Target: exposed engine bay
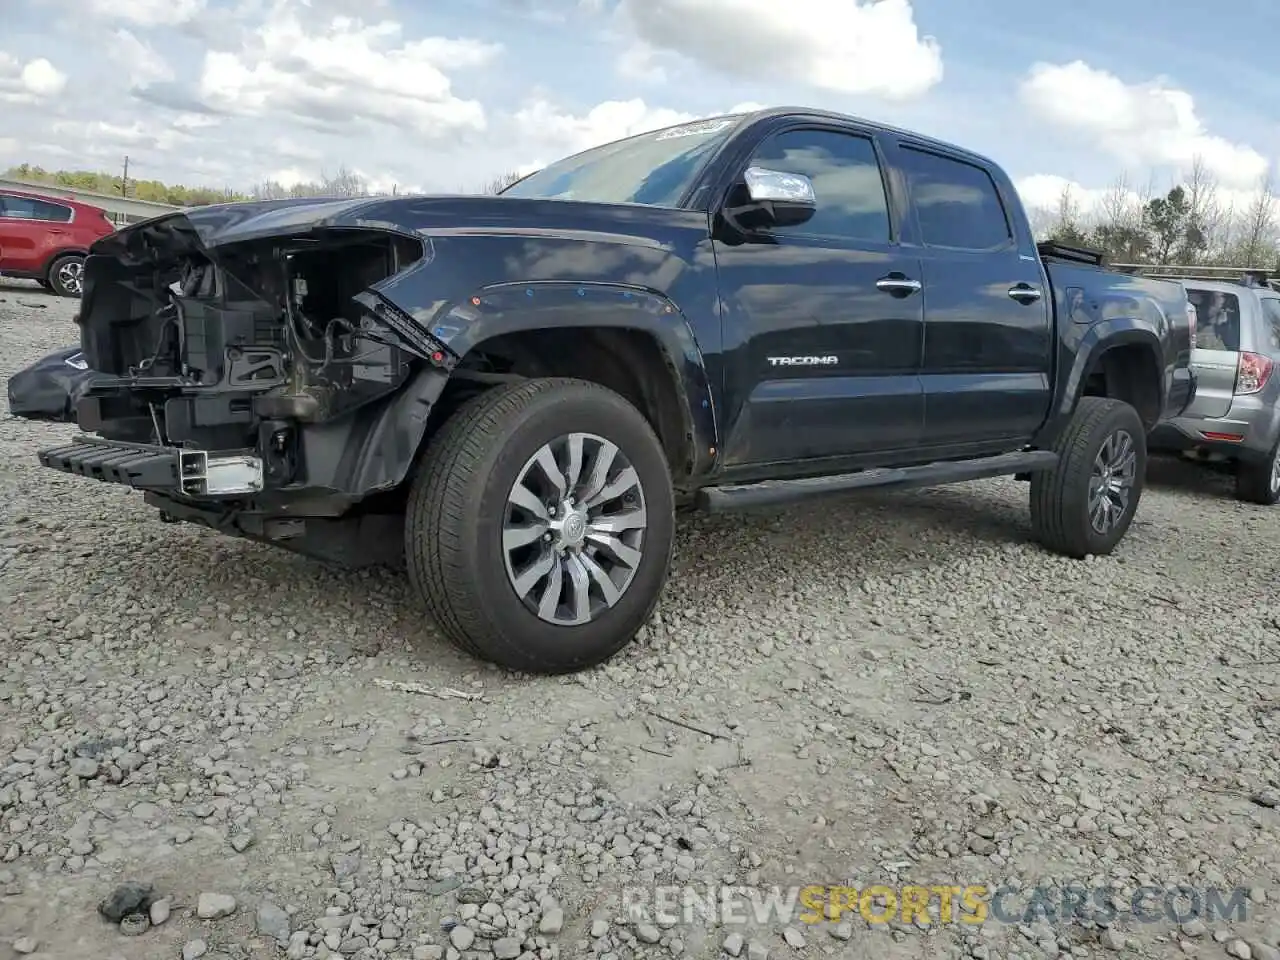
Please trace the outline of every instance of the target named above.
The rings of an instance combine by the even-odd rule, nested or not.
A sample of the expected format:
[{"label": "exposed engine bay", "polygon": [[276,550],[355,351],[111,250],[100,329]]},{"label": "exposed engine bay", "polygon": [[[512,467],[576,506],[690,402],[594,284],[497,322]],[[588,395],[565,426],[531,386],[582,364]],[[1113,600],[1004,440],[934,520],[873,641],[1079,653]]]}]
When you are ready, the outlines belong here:
[{"label": "exposed engine bay", "polygon": [[409,376],[415,363],[432,349],[389,304],[381,303],[368,288],[423,258],[423,243],[409,236],[372,229],[332,230],[223,245],[210,255],[180,218],[132,236],[127,254],[89,258],[81,317],[82,341],[89,366],[105,376],[78,404],[80,426],[112,440],[211,451],[243,451],[262,458],[266,485],[280,487],[296,479],[304,450],[298,434],[306,424],[325,424],[396,391]]}]

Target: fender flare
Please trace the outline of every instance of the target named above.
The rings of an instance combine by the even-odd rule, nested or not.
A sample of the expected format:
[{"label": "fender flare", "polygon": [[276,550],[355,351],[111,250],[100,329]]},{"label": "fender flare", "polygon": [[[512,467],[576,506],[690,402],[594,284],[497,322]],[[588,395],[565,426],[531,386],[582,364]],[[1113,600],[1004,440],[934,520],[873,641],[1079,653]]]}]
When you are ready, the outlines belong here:
[{"label": "fender flare", "polygon": [[666,361],[681,413],[691,475],[703,475],[719,461],[719,430],[707,366],[690,324],[676,304],[664,295],[644,287],[615,283],[542,280],[527,282],[504,282],[483,286],[464,299],[438,311],[429,333],[460,359],[489,339],[503,335],[544,329],[599,328],[636,331],[652,337]]},{"label": "fender flare", "polygon": [[1058,384],[1049,419],[1034,439],[1034,446],[1049,448],[1073,416],[1089,377],[1095,372],[1107,352],[1116,347],[1137,345],[1149,348],[1157,368],[1158,409],[1163,411],[1172,375],[1172,366],[1161,361],[1164,355],[1163,343],[1157,331],[1138,318],[1119,317],[1096,322],[1081,330],[1072,343],[1063,344],[1060,358]]}]

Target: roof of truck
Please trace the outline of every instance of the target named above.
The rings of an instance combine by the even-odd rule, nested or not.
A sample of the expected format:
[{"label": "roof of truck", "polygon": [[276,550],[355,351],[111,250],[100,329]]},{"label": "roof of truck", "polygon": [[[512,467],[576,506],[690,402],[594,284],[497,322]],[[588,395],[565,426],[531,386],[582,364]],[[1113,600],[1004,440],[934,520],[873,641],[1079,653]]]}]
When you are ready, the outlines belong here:
[{"label": "roof of truck", "polygon": [[970,149],[911,130],[857,115],[800,106],[778,106],[761,109],[753,113],[729,114],[724,116],[740,116],[761,119],[777,116],[800,116],[816,119],[851,122],[864,125],[908,139],[924,146],[931,146],[962,155],[988,166],[999,166],[994,160]]}]

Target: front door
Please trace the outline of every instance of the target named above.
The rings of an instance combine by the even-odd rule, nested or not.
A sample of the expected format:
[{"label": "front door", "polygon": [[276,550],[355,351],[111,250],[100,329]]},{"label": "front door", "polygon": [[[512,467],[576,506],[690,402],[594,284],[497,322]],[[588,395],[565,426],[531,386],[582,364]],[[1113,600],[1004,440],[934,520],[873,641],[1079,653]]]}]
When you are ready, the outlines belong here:
[{"label": "front door", "polygon": [[746,164],[805,175],[813,181],[818,209],[810,221],[797,226],[777,227],[747,235],[718,228],[714,246],[723,308],[725,353],[724,466],[734,472],[778,462],[800,470],[818,460],[881,454],[919,443],[925,412],[919,378],[923,324],[919,259],[898,246],[878,149],[873,136],[854,128],[805,125],[768,133]]},{"label": "front door", "polygon": [[925,331],[921,377],[925,400],[924,445],[931,448],[990,444],[995,449],[1029,439],[1042,424],[1052,403],[1052,364],[1055,345],[1051,297],[1032,237],[1018,237],[993,179],[984,167],[936,150],[898,142],[894,161],[904,172],[914,210],[923,267]]}]

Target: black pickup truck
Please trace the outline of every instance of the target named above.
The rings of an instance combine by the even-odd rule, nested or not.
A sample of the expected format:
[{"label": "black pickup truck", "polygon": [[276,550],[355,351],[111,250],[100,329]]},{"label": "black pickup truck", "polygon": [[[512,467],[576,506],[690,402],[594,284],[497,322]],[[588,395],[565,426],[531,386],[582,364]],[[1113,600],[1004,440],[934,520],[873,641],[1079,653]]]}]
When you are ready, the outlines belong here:
[{"label": "black pickup truck", "polygon": [[84,356],[97,375],[74,409],[84,437],[38,454],[44,466],[139,488],[166,520],[191,522],[349,565],[400,561],[440,631],[468,652],[514,669],[564,673],[604,661],[630,641],[655,607],[668,574],[677,509],[761,506],[879,485],[930,485],[1007,474],[1029,480],[1031,517],[1040,542],[1069,557],[1109,553],[1124,535],[1140,502],[1149,429],[1191,402],[1191,316],[1181,284],[1107,272],[1088,251],[1037,245],[1010,179],[995,163],[943,142],[838,115],[799,108],[708,119],[628,138],[558,161],[494,196],[428,196],[219,204],[170,214],[129,227],[97,242],[86,262],[79,322]]}]

